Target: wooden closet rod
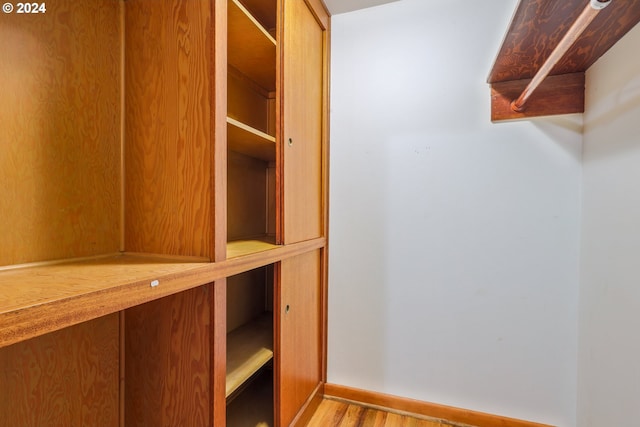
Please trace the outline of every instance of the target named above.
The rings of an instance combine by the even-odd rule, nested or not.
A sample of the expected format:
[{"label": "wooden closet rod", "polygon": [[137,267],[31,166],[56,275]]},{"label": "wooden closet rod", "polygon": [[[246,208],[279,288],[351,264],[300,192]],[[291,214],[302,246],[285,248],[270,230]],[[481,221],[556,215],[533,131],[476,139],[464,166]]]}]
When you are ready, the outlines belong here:
[{"label": "wooden closet rod", "polygon": [[549,74],[558,62],[576,41],[601,10],[610,4],[611,0],[591,0],[577,19],[567,32],[535,75],[519,97],[511,103],[511,109],[515,112],[522,112],[527,101],[531,95]]}]

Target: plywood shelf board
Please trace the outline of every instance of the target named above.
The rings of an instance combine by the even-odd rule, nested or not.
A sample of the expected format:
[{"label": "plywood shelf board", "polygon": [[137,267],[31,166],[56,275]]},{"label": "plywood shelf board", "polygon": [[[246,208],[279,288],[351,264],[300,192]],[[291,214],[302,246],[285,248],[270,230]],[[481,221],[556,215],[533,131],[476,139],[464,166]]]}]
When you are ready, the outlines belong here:
[{"label": "plywood shelf board", "polygon": [[276,41],[248,11],[244,6],[236,0],[230,0],[228,11],[229,28],[228,39],[228,63],[267,91],[274,91],[276,82]]},{"label": "plywood shelf board", "polygon": [[203,265],[199,263],[177,262],[169,258],[131,255],[114,255],[110,257],[90,259],[76,262],[45,265],[3,271],[0,275],[0,314],[45,304],[72,297],[76,297],[133,282],[146,281],[150,283],[157,278]]},{"label": "plywood shelf board", "polygon": [[276,141],[275,137],[267,134],[230,117],[227,117],[227,138],[229,150],[235,151],[249,156],[258,158],[267,161],[275,161],[276,154],[275,153],[276,148],[275,145]]},{"label": "plywood shelf board", "polygon": [[264,366],[273,359],[273,327],[272,314],[268,313],[253,321],[229,333],[227,339],[227,355],[226,396],[228,397]]},{"label": "plywood shelf board", "polygon": [[[272,250],[248,253],[238,257],[215,263],[203,262],[188,262],[183,258],[175,259],[159,256],[127,254],[87,260],[0,271],[0,348],[5,346],[109,314],[269,264],[326,246],[326,238],[320,238],[284,246],[272,245]],[[158,286],[150,286],[154,280],[158,280]]]}]

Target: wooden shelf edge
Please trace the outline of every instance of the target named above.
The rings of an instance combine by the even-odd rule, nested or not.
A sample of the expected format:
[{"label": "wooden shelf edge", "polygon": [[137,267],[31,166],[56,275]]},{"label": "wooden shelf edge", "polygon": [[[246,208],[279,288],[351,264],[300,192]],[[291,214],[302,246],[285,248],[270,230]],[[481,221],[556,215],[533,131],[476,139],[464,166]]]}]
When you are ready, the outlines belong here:
[{"label": "wooden shelf edge", "polygon": [[227,117],[227,142],[229,150],[235,151],[249,156],[258,158],[267,161],[275,161],[276,154],[276,138],[273,136],[252,127],[230,117]]},{"label": "wooden shelf edge", "polygon": [[142,262],[146,257],[124,255],[113,257],[110,263],[94,260],[56,265],[40,266],[0,272],[0,348],[22,341],[151,301],[218,280],[315,250],[326,246],[326,238],[322,237],[293,244],[278,246],[273,249],[213,263],[173,262],[169,259],[152,257],[148,263]]},{"label": "wooden shelf edge", "polygon": [[273,359],[273,323],[272,314],[268,313],[241,327],[229,333],[227,337],[227,361],[226,384],[226,397],[230,396],[237,390],[258,371]]},{"label": "wooden shelf edge", "polygon": [[263,139],[267,142],[275,143],[276,139],[275,137],[252,127],[230,117],[227,117],[227,123],[238,128],[259,138]]},{"label": "wooden shelf edge", "polygon": [[495,122],[509,120],[523,119],[542,116],[578,113],[584,112],[585,72],[574,73],[547,77],[532,96],[522,112],[516,112],[511,109],[511,102],[519,96],[531,79],[519,80],[495,83],[491,84],[491,120]]}]

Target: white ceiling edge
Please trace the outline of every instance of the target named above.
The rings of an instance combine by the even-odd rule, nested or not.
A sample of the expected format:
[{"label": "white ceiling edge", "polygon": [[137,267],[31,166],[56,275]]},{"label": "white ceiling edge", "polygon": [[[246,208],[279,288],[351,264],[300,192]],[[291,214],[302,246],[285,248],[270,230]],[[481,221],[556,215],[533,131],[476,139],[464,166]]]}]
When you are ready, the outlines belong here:
[{"label": "white ceiling edge", "polygon": [[349,12],[389,3],[394,2],[400,0],[324,0],[325,4],[329,10],[330,14],[333,15]]}]

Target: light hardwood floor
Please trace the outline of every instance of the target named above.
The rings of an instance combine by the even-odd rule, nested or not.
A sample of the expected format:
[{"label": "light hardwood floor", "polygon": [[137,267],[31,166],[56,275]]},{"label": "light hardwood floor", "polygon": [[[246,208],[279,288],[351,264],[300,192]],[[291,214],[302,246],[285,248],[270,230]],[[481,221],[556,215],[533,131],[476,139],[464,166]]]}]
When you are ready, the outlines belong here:
[{"label": "light hardwood floor", "polygon": [[418,418],[408,415],[389,412],[379,409],[371,408],[332,399],[324,399],[316,411],[312,419],[307,425],[307,427],[440,427],[463,426],[458,424],[445,421],[430,419]]}]

